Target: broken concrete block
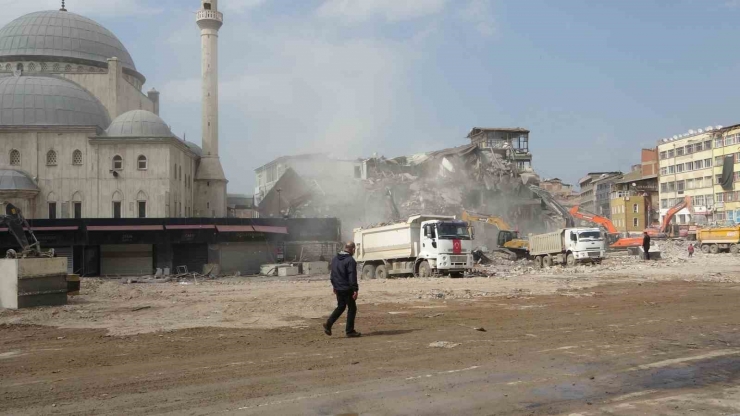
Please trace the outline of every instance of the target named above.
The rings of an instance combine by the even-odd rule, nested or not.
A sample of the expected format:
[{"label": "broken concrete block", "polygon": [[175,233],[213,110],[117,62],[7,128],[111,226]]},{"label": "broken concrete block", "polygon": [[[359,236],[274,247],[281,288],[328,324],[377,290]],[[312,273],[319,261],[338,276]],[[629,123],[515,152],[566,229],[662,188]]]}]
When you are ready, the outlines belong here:
[{"label": "broken concrete block", "polygon": [[67,303],[67,258],[27,258],[25,259],[0,259],[0,307],[10,309],[16,309],[39,306],[50,306],[63,305]]},{"label": "broken concrete block", "polygon": [[283,266],[281,265],[278,269],[278,276],[282,277],[295,276],[299,274],[299,268],[296,266]]},{"label": "broken concrete block", "polygon": [[302,273],[309,276],[318,275],[329,274],[329,263],[324,261],[320,261],[318,262],[306,262],[302,263]]}]

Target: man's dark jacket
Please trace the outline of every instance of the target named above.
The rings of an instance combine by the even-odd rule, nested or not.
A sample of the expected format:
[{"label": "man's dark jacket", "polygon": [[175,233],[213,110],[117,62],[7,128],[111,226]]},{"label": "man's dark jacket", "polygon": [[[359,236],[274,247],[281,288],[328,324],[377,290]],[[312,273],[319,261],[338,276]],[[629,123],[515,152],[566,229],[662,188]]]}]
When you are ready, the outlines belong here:
[{"label": "man's dark jacket", "polygon": [[643,244],[642,244],[644,249],[648,249],[650,247],[650,243],[651,239],[649,235],[644,235],[643,240]]},{"label": "man's dark jacket", "polygon": [[357,292],[359,288],[357,280],[357,264],[353,257],[348,253],[343,251],[334,257],[331,263],[331,282],[335,291],[350,291]]}]

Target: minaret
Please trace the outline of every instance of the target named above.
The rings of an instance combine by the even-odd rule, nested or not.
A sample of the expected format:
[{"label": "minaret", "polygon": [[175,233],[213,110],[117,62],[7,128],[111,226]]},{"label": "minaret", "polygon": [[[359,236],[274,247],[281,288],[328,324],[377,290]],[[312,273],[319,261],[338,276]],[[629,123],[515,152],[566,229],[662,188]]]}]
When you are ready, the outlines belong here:
[{"label": "minaret", "polygon": [[227,217],[226,194],[226,188],[227,182],[219,159],[218,132],[218,32],[223,23],[223,14],[218,11],[218,0],[201,0],[201,8],[197,14],[197,24],[201,31],[202,65],[202,154],[195,178],[197,188],[196,193],[194,215],[201,217]]}]

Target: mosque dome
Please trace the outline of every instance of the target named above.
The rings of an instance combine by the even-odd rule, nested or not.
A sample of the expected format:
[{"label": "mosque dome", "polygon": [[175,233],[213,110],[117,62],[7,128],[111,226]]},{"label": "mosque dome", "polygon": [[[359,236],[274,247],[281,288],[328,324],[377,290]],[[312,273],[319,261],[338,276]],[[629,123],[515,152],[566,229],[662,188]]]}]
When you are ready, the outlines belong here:
[{"label": "mosque dome", "polygon": [[174,137],[169,127],[160,117],[153,113],[145,110],[133,110],[120,115],[112,122],[106,132],[107,136],[112,137],[131,137],[142,138],[165,137]]},{"label": "mosque dome", "polygon": [[56,60],[74,63],[89,64],[93,62],[107,64],[107,59],[117,57],[124,68],[136,72],[134,61],[124,46],[113,33],[91,19],[66,11],[42,11],[24,15],[12,21],[0,29],[0,61],[25,60],[38,60],[45,61]]},{"label": "mosque dome", "polygon": [[0,78],[0,126],[95,126],[105,129],[110,123],[110,119],[106,109],[98,100],[82,87],[70,81],[55,76],[5,76]]},{"label": "mosque dome", "polygon": [[5,191],[39,191],[38,187],[31,177],[27,174],[19,170],[13,169],[0,169],[0,192]]}]

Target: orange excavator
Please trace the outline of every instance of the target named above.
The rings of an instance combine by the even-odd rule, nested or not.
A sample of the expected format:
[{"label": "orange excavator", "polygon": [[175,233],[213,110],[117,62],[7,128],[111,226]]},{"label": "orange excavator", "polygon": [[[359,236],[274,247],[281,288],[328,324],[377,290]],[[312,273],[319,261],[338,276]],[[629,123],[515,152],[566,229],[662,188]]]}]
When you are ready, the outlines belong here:
[{"label": "orange excavator", "polygon": [[693,212],[693,207],[690,196],[686,196],[686,197],[668,210],[659,228],[652,227],[645,230],[652,238],[667,238],[669,229],[672,220],[678,212],[686,208]]},{"label": "orange excavator", "polygon": [[608,235],[609,248],[614,249],[625,249],[633,247],[639,247],[642,245],[643,237],[623,237],[608,218],[592,214],[579,211],[579,206],[575,206],[570,210],[570,214],[575,218],[591,222],[602,226],[606,231]]}]

